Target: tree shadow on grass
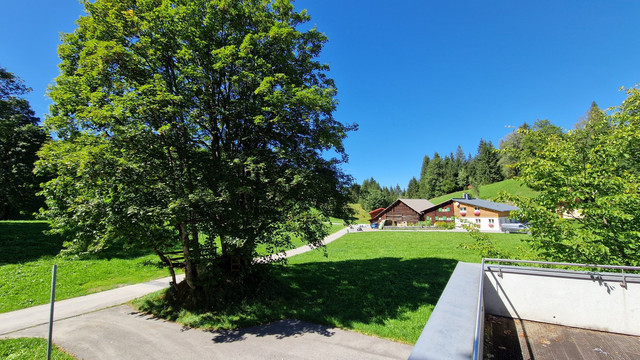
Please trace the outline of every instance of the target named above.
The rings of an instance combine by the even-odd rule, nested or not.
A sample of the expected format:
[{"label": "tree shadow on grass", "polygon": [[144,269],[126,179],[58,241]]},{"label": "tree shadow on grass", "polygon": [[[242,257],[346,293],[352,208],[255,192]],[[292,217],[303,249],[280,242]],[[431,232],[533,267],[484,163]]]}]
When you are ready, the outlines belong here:
[{"label": "tree shadow on grass", "polygon": [[25,222],[3,221],[0,224],[0,265],[13,264],[36,260],[44,256],[55,256],[62,250],[64,240],[61,236],[55,235],[45,235],[44,232],[50,228],[48,222]]},{"label": "tree shadow on grass", "polygon": [[[406,259],[387,257],[374,259],[294,264],[280,267],[277,276],[281,280],[280,300],[246,308],[236,316],[231,326],[241,327],[251,325],[251,320],[262,323],[279,319],[297,319],[319,324],[348,328],[353,328],[356,323],[384,325],[389,320],[410,321],[421,329],[427,319],[409,319],[417,309],[423,306],[435,306],[458,261],[451,259],[429,258]],[[213,342],[231,342],[244,339],[246,333],[261,336],[265,334],[283,337],[298,335],[302,332],[318,332],[310,328],[305,331],[305,327],[290,329],[286,327],[267,328],[257,327],[219,333],[214,337]]]},{"label": "tree shadow on grass", "polygon": [[434,258],[420,258],[403,260],[399,258],[386,257],[373,259],[299,264],[286,267],[282,275],[284,280],[289,282],[292,289],[299,289],[294,296],[297,304],[295,312],[307,320],[340,325],[351,325],[355,322],[383,324],[387,319],[401,319],[406,312],[413,311],[426,304],[435,305],[455,268],[458,260]]}]

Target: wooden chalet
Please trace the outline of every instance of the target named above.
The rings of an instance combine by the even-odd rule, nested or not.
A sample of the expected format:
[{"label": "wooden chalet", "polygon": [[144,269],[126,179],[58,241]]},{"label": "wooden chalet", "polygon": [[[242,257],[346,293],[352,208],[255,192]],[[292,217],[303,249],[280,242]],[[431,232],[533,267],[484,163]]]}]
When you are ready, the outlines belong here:
[{"label": "wooden chalet", "polygon": [[434,206],[432,203],[425,199],[399,199],[383,210],[378,212],[379,208],[373,211],[377,213],[369,220],[371,224],[384,222],[385,225],[400,226],[406,226],[409,224],[414,224],[420,221],[424,221],[423,211]]}]

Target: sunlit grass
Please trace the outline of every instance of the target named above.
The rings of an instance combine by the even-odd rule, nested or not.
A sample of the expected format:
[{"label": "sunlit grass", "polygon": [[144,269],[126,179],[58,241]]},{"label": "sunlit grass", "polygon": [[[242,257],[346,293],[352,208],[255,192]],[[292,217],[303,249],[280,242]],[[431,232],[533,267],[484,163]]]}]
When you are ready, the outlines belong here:
[{"label": "sunlit grass", "polygon": [[[23,360],[31,359],[47,359],[47,342],[45,339],[37,338],[18,338],[14,339],[0,339],[0,359],[7,359]],[[66,353],[56,346],[52,346],[52,353],[51,358],[57,360],[72,360],[76,358]]]},{"label": "sunlit grass", "polygon": [[[276,282],[269,296],[248,300],[244,303],[212,311],[188,311],[171,309],[164,300],[161,293],[156,293],[135,302],[139,308],[190,326],[212,329],[229,329],[254,325],[280,319],[292,318],[344,328],[412,344],[416,341],[458,261],[481,262],[480,254],[461,248],[460,244],[473,241],[466,233],[440,232],[364,232],[348,234],[327,246],[328,258],[321,252],[309,252],[290,258],[288,265],[274,267]],[[516,252],[523,235],[489,234],[498,248],[512,253]]]},{"label": "sunlit grass", "polygon": [[42,234],[48,227],[47,222],[25,222],[3,221],[0,225],[0,280],[0,313],[47,303],[50,298],[50,291],[53,263],[58,265],[57,276],[56,299],[60,300],[97,292],[125,285],[143,282],[170,275],[167,270],[157,266],[158,260],[156,255],[141,253],[133,256],[105,258],[83,259],[60,258],[55,256],[62,248],[62,239],[56,236]]}]

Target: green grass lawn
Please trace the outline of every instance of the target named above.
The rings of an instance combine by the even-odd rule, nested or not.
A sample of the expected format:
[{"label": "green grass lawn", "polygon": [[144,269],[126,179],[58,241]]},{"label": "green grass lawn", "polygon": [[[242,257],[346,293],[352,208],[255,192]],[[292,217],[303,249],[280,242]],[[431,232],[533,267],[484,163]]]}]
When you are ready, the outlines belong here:
[{"label": "green grass lawn", "polygon": [[158,259],[156,255],[144,254],[122,257],[84,259],[82,260],[54,257],[62,248],[63,240],[57,236],[45,235],[41,232],[48,228],[48,223],[39,221],[1,221],[0,226],[0,286],[0,312],[6,312],[36,305],[48,303],[50,295],[50,288],[52,265],[56,263],[58,267],[57,274],[56,299],[59,300],[89,294],[124,285],[137,283],[168,276],[168,270],[157,266]]},{"label": "green grass lawn", "polygon": [[[78,259],[55,257],[63,247],[63,240],[58,236],[42,234],[48,227],[48,223],[43,221],[1,221],[0,226],[0,287],[0,313],[16,310],[49,302],[52,265],[58,265],[57,276],[56,301],[110,289],[125,285],[138,283],[169,276],[168,270],[158,266],[159,259],[156,255],[142,252],[132,255],[124,256],[116,254],[109,258],[103,257],[96,257],[92,259]],[[331,225],[330,232],[335,232],[345,227],[341,225]],[[294,240],[294,247],[305,245],[299,240]]]},{"label": "green grass lawn", "polygon": [[365,210],[362,207],[359,203],[354,203],[356,204],[349,204],[349,208],[350,206],[354,211],[355,223],[360,224],[369,224],[368,220],[370,219],[369,213]]},{"label": "green grass lawn", "polygon": [[[439,232],[363,232],[349,234],[327,246],[328,258],[320,252],[309,252],[291,258],[288,265],[275,267],[275,275],[279,282],[277,288],[280,294],[271,298],[246,302],[226,311],[200,313],[183,311],[174,311],[163,303],[161,294],[156,293],[136,301],[136,305],[143,310],[148,310],[189,326],[216,329],[225,329],[249,326],[281,319],[292,318],[344,328],[412,344],[416,341],[458,261],[480,262],[480,255],[470,250],[463,249],[458,245],[472,241],[467,233]],[[517,253],[524,235],[489,234],[499,248],[510,253]]]},{"label": "green grass lawn", "polygon": [[[47,340],[39,338],[18,338],[14,339],[4,339],[0,340],[0,359],[6,359],[25,360],[46,359],[47,355]],[[57,360],[72,360],[76,358],[64,352],[56,346],[53,346],[51,358]]]},{"label": "green grass lawn", "polygon": [[[509,194],[528,197],[532,197],[536,195],[536,192],[527,187],[520,182],[514,179],[510,179],[495,183],[480,186],[479,198],[489,200],[494,200],[500,192],[505,192]],[[438,204],[452,198],[461,198],[464,192],[468,193],[475,197],[472,191],[459,191],[454,193],[443,195],[429,200],[434,204]]]}]

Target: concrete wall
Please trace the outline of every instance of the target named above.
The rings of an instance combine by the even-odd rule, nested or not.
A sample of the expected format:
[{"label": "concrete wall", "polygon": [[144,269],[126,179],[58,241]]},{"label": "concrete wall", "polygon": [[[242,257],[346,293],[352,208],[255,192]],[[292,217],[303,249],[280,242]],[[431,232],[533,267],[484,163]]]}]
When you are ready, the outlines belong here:
[{"label": "concrete wall", "polygon": [[593,273],[573,271],[502,266],[502,276],[500,276],[497,265],[491,265],[485,273],[484,290],[485,311],[489,314],[569,326],[640,336],[640,275],[628,275],[626,288],[621,286],[622,277],[617,273]]},{"label": "concrete wall", "polygon": [[480,280],[481,265],[459,262],[448,282],[410,356],[410,360],[442,359],[453,360],[465,360],[472,359],[475,336],[475,329],[477,314],[477,308]]}]

